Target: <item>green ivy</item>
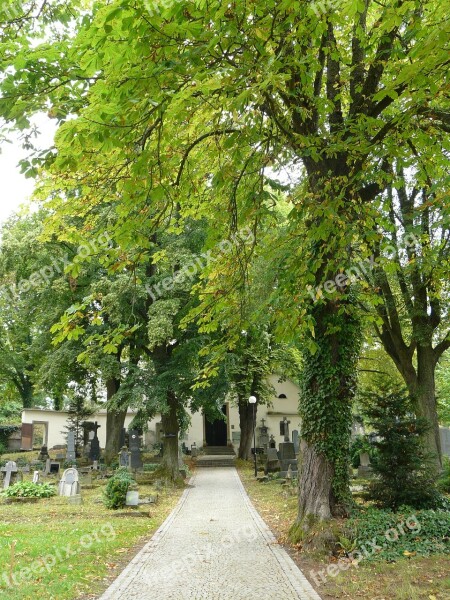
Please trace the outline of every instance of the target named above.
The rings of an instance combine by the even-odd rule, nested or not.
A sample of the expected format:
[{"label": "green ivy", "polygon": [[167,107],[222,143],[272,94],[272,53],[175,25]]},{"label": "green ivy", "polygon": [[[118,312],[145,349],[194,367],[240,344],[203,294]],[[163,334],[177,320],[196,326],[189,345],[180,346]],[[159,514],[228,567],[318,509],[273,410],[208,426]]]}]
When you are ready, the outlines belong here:
[{"label": "green ivy", "polygon": [[361,325],[353,299],[350,297],[344,301],[336,302],[330,301],[314,305],[313,313],[316,324],[314,335],[314,347],[310,345],[304,352],[304,361],[301,379],[300,412],[302,419],[302,437],[309,445],[313,445],[318,453],[324,455],[334,468],[334,475],[332,489],[335,504],[348,508],[351,503],[349,488],[349,449],[352,418],[352,402],[356,391],[357,365],[361,343]]},{"label": "green ivy", "polygon": [[[372,508],[355,514],[347,523],[352,541],[352,547],[363,553],[366,561],[394,560],[403,556],[409,556],[413,554],[424,556],[443,553],[450,554],[450,512],[446,510],[415,510],[411,507],[403,506],[396,512]],[[375,550],[373,543],[380,547]]]}]

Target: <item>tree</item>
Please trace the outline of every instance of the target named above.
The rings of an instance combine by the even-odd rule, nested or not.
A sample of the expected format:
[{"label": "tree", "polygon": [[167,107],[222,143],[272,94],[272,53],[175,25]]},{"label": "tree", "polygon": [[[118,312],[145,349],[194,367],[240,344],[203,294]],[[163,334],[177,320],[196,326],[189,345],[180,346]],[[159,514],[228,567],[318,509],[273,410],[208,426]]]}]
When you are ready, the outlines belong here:
[{"label": "tree", "polygon": [[385,506],[396,510],[404,504],[416,508],[435,508],[438,497],[436,490],[437,471],[430,466],[430,456],[426,451],[423,440],[424,434],[430,426],[425,418],[414,416],[414,402],[405,390],[397,386],[389,388],[384,383],[379,381],[378,387],[365,395],[367,417],[377,436],[375,444],[377,451],[374,455],[372,465],[376,478],[369,487],[371,497]]},{"label": "tree", "polygon": [[81,456],[80,452],[84,444],[84,430],[83,423],[95,412],[94,408],[86,403],[85,390],[81,389],[74,389],[72,397],[69,402],[67,410],[68,415],[67,420],[68,425],[64,428],[69,432],[73,432],[74,434],[76,457]]},{"label": "tree", "polygon": [[[434,82],[445,81],[448,59],[447,17],[445,6],[434,1],[349,2],[344,8],[287,1],[225,4],[178,2],[160,7],[150,16],[144,4],[122,0],[109,4],[97,2],[73,37],[19,52],[16,61],[26,57],[49,86],[39,86],[40,98],[25,102],[27,112],[50,103],[52,114],[78,116],[62,125],[57,134],[58,153],[48,161],[41,194],[51,195],[55,214],[54,229],[63,237],[71,234],[67,221],[75,211],[90,212],[88,235],[103,216],[96,209],[108,195],[116,215],[117,266],[146,250],[153,233],[179,202],[182,218],[214,215],[214,232],[219,240],[247,224],[258,233],[260,218],[278,198],[272,191],[280,184],[272,174],[285,167],[295,169],[302,184],[292,187],[292,206],[285,240],[288,253],[275,295],[281,301],[273,316],[284,315],[282,329],[305,335],[303,468],[300,480],[299,521],[306,527],[317,518],[325,519],[344,510],[348,496],[348,472],[343,467],[347,451],[350,410],[354,389],[354,364],[359,346],[357,306],[343,280],[327,285],[352,262],[358,234],[374,228],[366,210],[391,181],[390,163],[409,146],[421,147],[425,137],[432,146],[448,126],[447,97]],[[11,72],[2,83],[4,118],[23,119],[24,103],[36,79],[33,69]],[[218,319],[227,294],[219,279],[206,280],[202,295],[204,324]],[[322,443],[335,433],[335,414],[343,415],[334,444]],[[55,67],[54,52],[64,47],[64,68]],[[71,193],[71,203],[63,201]]]},{"label": "tree", "polygon": [[[375,207],[379,215],[377,228],[384,236],[366,243],[373,252],[375,261],[373,270],[369,271],[366,278],[371,285],[372,297],[368,299],[377,318],[374,324],[375,330],[385,349],[397,368],[416,403],[416,411],[431,424],[426,433],[428,451],[434,455],[438,469],[442,466],[436,395],[435,371],[441,357],[450,346],[448,315],[449,295],[446,273],[449,255],[448,250],[449,235],[446,225],[448,218],[448,207],[442,187],[444,182],[433,181],[430,174],[433,157],[428,155],[431,151],[425,148],[418,156],[397,161],[393,168],[394,183],[380,199]],[[406,164],[412,171],[407,178],[405,172]]]}]

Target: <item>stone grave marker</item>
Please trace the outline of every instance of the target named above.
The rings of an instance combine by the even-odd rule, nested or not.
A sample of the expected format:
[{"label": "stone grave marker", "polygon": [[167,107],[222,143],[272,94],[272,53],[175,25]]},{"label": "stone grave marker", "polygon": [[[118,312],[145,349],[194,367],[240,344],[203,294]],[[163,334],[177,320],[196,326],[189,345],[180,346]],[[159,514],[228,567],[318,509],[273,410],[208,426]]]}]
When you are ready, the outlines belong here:
[{"label": "stone grave marker", "polygon": [[293,442],[284,442],[279,444],[279,457],[281,465],[281,469],[280,476],[285,477],[290,465],[294,476],[297,477],[298,468],[295,450]]},{"label": "stone grave marker", "polygon": [[139,504],[139,492],[137,491],[128,491],[126,495],[126,506],[138,506]]},{"label": "stone grave marker", "polygon": [[140,447],[140,443],[139,432],[136,430],[131,430],[129,433],[130,446],[131,462],[131,468],[134,469],[142,468],[143,463],[142,462]]},{"label": "stone grave marker", "polygon": [[370,464],[370,458],[368,453],[366,452],[361,452],[360,455],[360,465],[358,469],[358,476],[362,478],[366,478],[371,476],[372,474],[372,468]]},{"label": "stone grave marker", "polygon": [[33,478],[32,482],[36,484],[39,483],[39,471],[34,471]]},{"label": "stone grave marker", "polygon": [[281,470],[281,467],[276,448],[269,447],[267,451],[267,459],[266,464],[265,473],[278,472]]},{"label": "stone grave marker", "polygon": [[91,441],[91,445],[90,449],[89,458],[93,461],[97,460],[97,462],[100,458],[100,444],[97,433],[99,428],[101,427],[96,421],[93,428],[94,436]]},{"label": "stone grave marker", "polygon": [[5,466],[1,470],[4,474],[4,480],[3,489],[7,489],[16,479],[18,473],[18,469],[17,464],[13,461],[8,461]]},{"label": "stone grave marker", "polygon": [[441,442],[442,454],[448,457],[450,457],[450,428],[441,427],[439,428],[440,432],[440,438]]},{"label": "stone grave marker", "polygon": [[299,434],[298,430],[293,430],[292,433],[292,441],[294,445],[294,451],[296,455],[299,453],[300,444],[299,441]]},{"label": "stone grave marker", "polygon": [[130,468],[130,454],[126,446],[123,446],[119,454],[119,466],[122,467]]},{"label": "stone grave marker", "polygon": [[38,456],[38,460],[43,461],[47,460],[49,458],[48,449],[47,445],[44,444],[41,448],[40,450],[40,454]]},{"label": "stone grave marker", "polygon": [[79,477],[78,472],[76,468],[69,468],[64,471],[62,478],[59,485],[59,496],[74,496],[79,495],[80,491]]},{"label": "stone grave marker", "polygon": [[67,445],[66,460],[69,461],[74,461],[76,460],[75,439],[75,432],[73,431],[69,431],[67,435]]}]

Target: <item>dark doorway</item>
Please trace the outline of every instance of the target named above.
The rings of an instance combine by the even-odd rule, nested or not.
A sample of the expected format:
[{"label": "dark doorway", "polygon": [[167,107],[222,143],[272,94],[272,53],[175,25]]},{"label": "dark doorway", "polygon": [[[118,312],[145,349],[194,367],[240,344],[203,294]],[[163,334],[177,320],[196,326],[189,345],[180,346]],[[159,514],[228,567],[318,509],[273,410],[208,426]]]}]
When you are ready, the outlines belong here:
[{"label": "dark doorway", "polygon": [[[205,432],[206,444],[209,446],[227,446],[227,421],[224,419],[217,419],[212,422],[205,418]],[[222,407],[222,411],[226,416],[226,404]]]}]

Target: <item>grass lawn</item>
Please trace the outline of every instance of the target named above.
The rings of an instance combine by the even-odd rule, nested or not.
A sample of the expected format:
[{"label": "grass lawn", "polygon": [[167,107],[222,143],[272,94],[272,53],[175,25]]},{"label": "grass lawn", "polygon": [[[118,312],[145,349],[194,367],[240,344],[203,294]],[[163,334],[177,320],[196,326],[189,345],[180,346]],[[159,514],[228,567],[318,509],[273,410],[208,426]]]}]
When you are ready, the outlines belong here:
[{"label": "grass lawn", "polygon": [[157,493],[154,486],[149,483],[139,485],[140,498],[158,493],[158,503],[115,511],[106,509],[101,500],[106,480],[94,481],[94,488],[82,490],[83,504],[79,506],[70,505],[66,498],[39,499],[37,503],[11,504],[0,503],[0,596],[12,600],[45,599],[69,600],[77,598],[95,598],[123,568],[135,553],[136,546],[145,542],[170,513],[182,493],[182,489],[162,487]]},{"label": "grass lawn", "polygon": [[[319,557],[302,552],[301,548],[290,545],[287,538],[289,529],[297,515],[297,498],[286,493],[280,484],[274,481],[259,483],[255,481],[251,465],[239,462],[239,471],[241,479],[256,508],[277,537],[279,543],[283,544],[323,599],[323,600],[346,599],[391,600],[450,600],[450,560],[448,555],[438,555],[427,558],[417,556],[398,560],[394,564],[384,561],[373,563],[362,562],[357,566],[351,566],[347,571],[342,571],[335,577],[325,577],[325,582],[321,582],[320,572],[337,560],[332,557]],[[312,575],[315,575],[319,585],[315,584]]]}]

